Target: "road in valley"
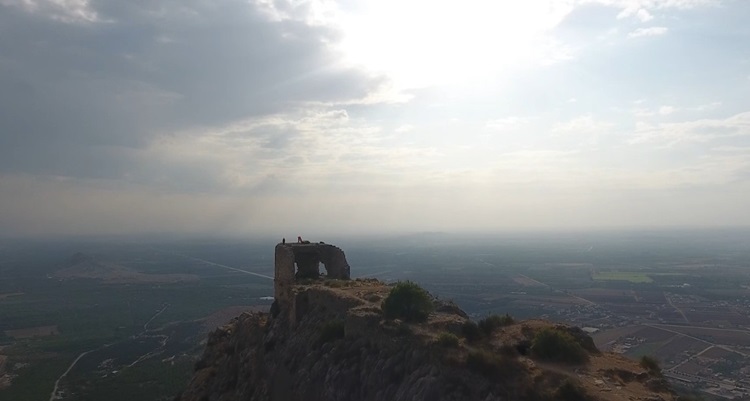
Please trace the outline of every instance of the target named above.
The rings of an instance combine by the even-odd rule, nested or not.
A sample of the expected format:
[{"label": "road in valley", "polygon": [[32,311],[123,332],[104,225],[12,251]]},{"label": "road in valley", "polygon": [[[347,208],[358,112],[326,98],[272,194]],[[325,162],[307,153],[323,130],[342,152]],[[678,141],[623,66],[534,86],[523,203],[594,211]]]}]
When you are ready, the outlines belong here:
[{"label": "road in valley", "polygon": [[60,381],[69,373],[81,358],[90,353],[110,345],[108,343],[107,345],[94,349],[81,353],[71,364],[68,368],[56,381],[52,392],[49,400],[52,401],[63,398],[60,396],[58,396],[58,391]]},{"label": "road in valley", "polygon": [[673,304],[672,300],[671,299],[667,294],[668,293],[664,292],[663,295],[668,302],[669,305],[679,313],[687,324],[689,324],[690,323],[683,311]]},{"label": "road in valley", "polygon": [[274,277],[253,272],[246,270],[241,269],[234,267],[225,265],[194,257],[188,255],[170,252],[156,249],[157,251],[174,254],[191,260],[218,267],[238,272],[255,276],[267,279],[274,280]]},{"label": "road in valley", "polygon": [[[91,353],[102,349],[108,347],[114,343],[106,344],[97,348],[86,351],[78,355],[74,361],[69,366],[65,372],[56,380],[52,391],[50,395],[49,401],[54,401],[64,398],[58,394],[60,390],[59,387],[61,380],[65,378],[78,362],[85,356]],[[153,320],[167,309],[169,305],[167,304],[155,313],[143,326],[144,331],[135,337],[139,337],[144,336],[147,330],[148,324],[152,322]],[[128,366],[132,366],[153,354],[153,352],[144,355]],[[158,336],[161,337],[165,337],[162,342],[161,347],[163,347],[166,343],[166,336]]]},{"label": "road in valley", "polygon": [[[750,357],[749,355],[740,351],[735,350],[727,346],[719,344],[714,343],[706,340],[673,330],[665,328],[668,325],[656,324],[643,324],[646,326],[658,329],[679,335],[708,344],[711,346],[723,349],[723,350],[741,355],[745,357]],[[671,326],[674,327],[684,327],[682,326]],[[700,328],[707,329],[704,327],[697,327]],[[705,348],[701,353],[706,351]],[[739,329],[734,331],[740,331]]]}]

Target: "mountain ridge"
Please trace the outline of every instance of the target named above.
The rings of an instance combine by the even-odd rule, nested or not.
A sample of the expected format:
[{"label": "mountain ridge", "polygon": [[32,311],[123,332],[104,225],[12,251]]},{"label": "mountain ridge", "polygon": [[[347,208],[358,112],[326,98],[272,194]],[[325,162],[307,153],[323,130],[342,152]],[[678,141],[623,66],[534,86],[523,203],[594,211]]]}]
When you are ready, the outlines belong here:
[{"label": "mountain ridge", "polygon": [[[675,397],[661,376],[620,355],[598,352],[588,336],[577,328],[540,320],[512,322],[496,329],[479,340],[466,338],[464,326],[471,324],[465,313],[453,303],[433,298],[434,309],[425,322],[417,323],[385,318],[381,305],[393,287],[374,279],[339,280],[323,279],[297,280],[291,289],[291,300],[285,308],[274,307],[271,313],[244,313],[210,334],[203,356],[196,364],[193,379],[175,401],[277,400],[347,400],[383,401],[388,400],[573,400],[672,401]],[[553,362],[530,353],[540,332],[557,331],[584,345],[586,356],[584,363]],[[455,343],[445,342],[443,338],[457,338]]]}]

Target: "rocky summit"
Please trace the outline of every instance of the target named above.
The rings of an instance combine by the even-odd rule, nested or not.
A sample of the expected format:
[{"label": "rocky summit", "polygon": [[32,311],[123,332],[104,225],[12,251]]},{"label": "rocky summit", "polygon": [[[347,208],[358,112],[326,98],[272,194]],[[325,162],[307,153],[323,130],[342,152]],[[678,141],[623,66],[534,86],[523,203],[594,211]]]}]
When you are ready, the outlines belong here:
[{"label": "rocky summit", "polygon": [[188,386],[175,401],[221,401],[238,400],[310,401],[485,400],[675,400],[674,395],[656,367],[630,360],[619,355],[599,352],[589,337],[580,329],[538,320],[516,322],[508,316],[491,316],[474,324],[456,304],[430,297],[427,319],[397,319],[384,312],[385,300],[395,287],[372,279],[354,279],[299,278],[282,290],[286,299],[276,303],[269,313],[247,312],[211,333],[204,353],[195,366],[195,373]]},{"label": "rocky summit", "polygon": [[[210,334],[204,354],[195,367],[195,373],[187,389],[175,401],[329,401],[537,400],[541,401],[634,400],[668,401],[675,399],[654,360],[647,360],[639,364],[618,355],[599,352],[589,336],[580,329],[538,320],[517,322],[510,316],[489,316],[475,323],[453,302],[436,299],[414,283],[407,282],[388,285],[374,279],[350,279],[350,267],[342,250],[331,245],[300,240],[296,243],[279,243],[275,249],[275,300],[269,313],[245,313]],[[327,274],[321,277],[319,264],[324,264]]]}]

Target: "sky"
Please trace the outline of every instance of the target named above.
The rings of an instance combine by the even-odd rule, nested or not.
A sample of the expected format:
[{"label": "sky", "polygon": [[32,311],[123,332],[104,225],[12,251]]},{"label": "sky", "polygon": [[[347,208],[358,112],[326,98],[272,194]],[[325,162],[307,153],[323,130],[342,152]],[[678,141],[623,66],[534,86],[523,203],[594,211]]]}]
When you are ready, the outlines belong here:
[{"label": "sky", "polygon": [[523,1],[311,0],[0,0],[0,236],[92,235],[155,233],[314,235],[321,233],[389,232],[750,226],[750,19],[750,0],[527,0]]}]

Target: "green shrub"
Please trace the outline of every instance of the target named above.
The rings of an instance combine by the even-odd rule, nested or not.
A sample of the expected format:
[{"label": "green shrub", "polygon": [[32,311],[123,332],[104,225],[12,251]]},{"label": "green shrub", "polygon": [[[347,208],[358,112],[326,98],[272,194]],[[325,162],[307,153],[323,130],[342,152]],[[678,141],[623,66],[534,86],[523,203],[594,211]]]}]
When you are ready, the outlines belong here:
[{"label": "green shrub", "polygon": [[444,333],[440,333],[437,339],[437,344],[443,347],[450,348],[458,348],[459,344],[459,339],[456,335],[446,332],[442,332]]},{"label": "green shrub", "polygon": [[569,378],[564,381],[559,388],[555,391],[555,399],[563,401],[580,401],[589,400],[590,398],[586,393],[585,389],[578,383]]},{"label": "green shrub", "polygon": [[472,321],[467,321],[463,323],[461,328],[462,334],[466,339],[470,343],[474,343],[480,340],[482,336],[482,334],[477,324]]},{"label": "green shrub", "polygon": [[495,377],[500,375],[506,377],[514,376],[523,370],[516,358],[507,358],[493,353],[489,351],[480,349],[469,352],[467,356],[467,367],[473,371],[489,377]]},{"label": "green shrub", "polygon": [[522,324],[521,329],[521,334],[528,339],[531,339],[535,334],[535,330],[526,324]]},{"label": "green shrub", "polygon": [[390,319],[399,318],[412,322],[421,322],[427,320],[429,313],[433,311],[434,307],[431,297],[427,292],[416,284],[410,281],[406,281],[397,283],[383,302],[381,306],[383,310],[385,317]]},{"label": "green shrub", "polygon": [[492,376],[498,372],[500,363],[498,356],[484,350],[475,350],[469,352],[467,356],[467,367],[475,372],[480,373],[486,376]]},{"label": "green shrub", "polygon": [[513,317],[506,313],[506,314],[500,317],[500,320],[501,326],[506,326],[511,325],[515,323],[515,321]]},{"label": "green shrub", "polygon": [[480,320],[478,324],[479,328],[485,336],[491,336],[498,328],[509,325],[514,323],[513,318],[507,314],[503,316],[492,314],[484,319]]},{"label": "green shrub", "polygon": [[516,346],[514,346],[510,344],[502,344],[498,350],[498,353],[503,356],[508,357],[514,358],[519,356],[520,354]]},{"label": "green shrub", "polygon": [[662,377],[662,372],[658,360],[649,356],[645,355],[640,358],[640,366],[647,370],[651,374],[655,376]]},{"label": "green shrub", "polygon": [[532,342],[531,351],[531,355],[539,359],[572,364],[579,364],[588,361],[588,355],[581,345],[576,342],[575,338],[568,333],[561,330],[549,328],[545,328],[538,332],[535,336]]},{"label": "green shrub", "polygon": [[319,328],[318,344],[323,344],[327,342],[332,341],[339,339],[344,338],[345,333],[345,329],[344,320],[332,320],[325,323]]}]

